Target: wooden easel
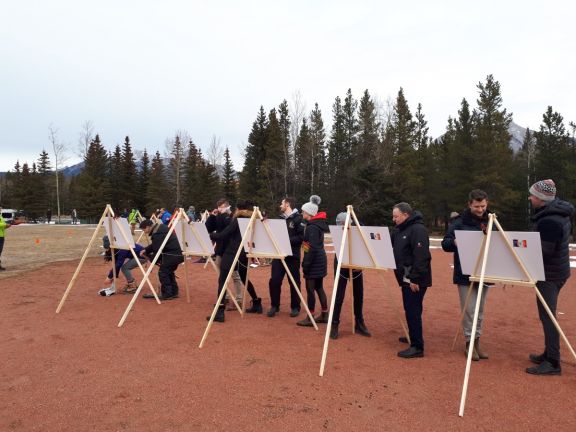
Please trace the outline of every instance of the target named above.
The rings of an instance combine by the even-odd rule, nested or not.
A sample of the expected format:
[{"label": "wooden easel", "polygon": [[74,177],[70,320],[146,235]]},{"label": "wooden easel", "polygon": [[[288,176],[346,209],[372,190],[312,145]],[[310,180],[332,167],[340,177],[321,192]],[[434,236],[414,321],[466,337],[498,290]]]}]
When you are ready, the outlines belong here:
[{"label": "wooden easel", "polygon": [[[179,213],[174,220],[174,224],[180,227],[174,227],[184,256],[197,257],[201,257],[207,260],[206,264],[210,263],[218,276],[219,271],[212,257],[211,242],[208,246],[198,233],[197,226],[198,222],[191,222],[186,214],[184,209],[180,207]],[[200,246],[200,250],[188,251],[186,240],[186,226],[188,226],[196,241]],[[187,268],[185,258],[184,265],[187,300],[190,304],[190,297],[189,293]],[[242,313],[242,311],[235,298],[233,301],[238,310]],[[231,291],[228,292],[231,296]]]},{"label": "wooden easel", "polygon": [[[108,203],[96,227],[89,243],[60,302],[57,308],[56,313],[60,312],[78,276],[91,247],[104,223],[108,222],[108,230],[111,234],[113,230],[112,224],[116,222],[113,210]],[[154,295],[157,302],[161,304],[148,278],[151,268],[145,271],[136,254],[134,248],[129,248],[141,271],[144,276],[140,284],[141,287],[146,282]],[[116,283],[117,276],[115,266],[115,256],[114,249],[120,249],[115,243],[114,237],[111,235],[109,239],[112,259],[113,277],[113,283]],[[120,228],[120,232],[124,240],[128,244],[130,244],[129,238]]]},{"label": "wooden easel", "polygon": [[[365,269],[363,268],[378,270],[383,284],[386,285],[382,276],[381,271],[389,270],[378,266],[376,258],[371,246],[357,218],[352,205],[348,205],[347,210],[345,223],[343,227],[343,234],[338,257],[338,263],[336,271],[330,306],[329,315],[326,331],[320,369],[319,376],[323,376],[324,372],[332,323],[340,273],[342,268],[349,268],[350,282],[353,284],[352,277],[352,269]],[[349,236],[349,232],[352,218],[353,219],[364,244],[370,256],[373,266],[362,268],[356,265],[343,264],[343,262],[346,240]],[[409,333],[398,311],[398,317],[405,334],[409,341]],[[351,235],[348,244],[348,262],[351,263]],[[391,302],[394,302],[391,292],[387,290],[390,295]],[[353,333],[354,331],[354,318],[353,321]],[[353,292],[353,286],[349,288]],[[397,311],[400,309],[394,307]],[[355,312],[352,309],[352,314]]]},{"label": "wooden easel", "polygon": [[210,215],[210,212],[207,210],[206,210],[202,213],[200,222],[205,223],[207,219]]},{"label": "wooden easel", "polygon": [[[163,249],[173,233],[176,225],[172,224],[158,251],[155,255],[146,272],[145,276],[148,277],[152,271],[162,253]],[[122,326],[127,318],[127,317],[138,297],[143,287],[143,281],[142,281],[135,292],[118,325],[118,328]],[[150,219],[157,221],[156,224],[163,224],[158,218],[153,215]],[[157,296],[154,290],[152,290],[157,301],[160,305],[160,301]],[[179,213],[176,217],[180,217]]]},{"label": "wooden easel", "polygon": [[[281,261],[292,284],[296,287],[297,285],[293,278],[285,261],[286,255],[281,254],[281,250],[278,245],[276,240],[260,211],[258,207],[254,207],[250,220],[243,234],[241,243],[236,253],[233,263],[224,283],[224,287],[227,287],[232,277],[232,274],[235,270],[241,253],[248,238],[249,239],[250,251],[247,255],[248,259],[255,257],[279,259]],[[267,235],[273,244],[276,254],[270,254],[252,253],[251,248],[254,232],[254,225],[257,218],[261,219]],[[215,317],[219,306],[222,302],[226,290],[222,289],[209,320],[208,324],[199,345],[199,349],[203,347],[213,323]],[[299,289],[295,289],[315,329],[318,330],[317,325]],[[242,311],[245,312],[246,296],[246,290],[249,280],[249,271],[250,267],[248,264],[246,279],[244,285]]]},{"label": "wooden easel", "polygon": [[[551,320],[572,354],[576,360],[576,354],[558,323],[538,289],[535,281],[516,252],[510,240],[498,221],[495,214],[490,214],[486,237],[478,259],[482,258],[482,265],[479,277],[477,276],[470,276],[470,282],[478,282],[478,292],[471,335],[476,335],[477,324],[483,288],[485,282],[502,283],[514,285],[530,287],[534,288],[537,297],[545,309]],[[525,279],[519,280],[486,276],[486,267],[490,246],[493,224],[500,231],[508,249],[521,269]],[[464,380],[459,412],[459,416],[463,418],[473,351],[474,345],[470,342],[467,356],[467,360]]]}]

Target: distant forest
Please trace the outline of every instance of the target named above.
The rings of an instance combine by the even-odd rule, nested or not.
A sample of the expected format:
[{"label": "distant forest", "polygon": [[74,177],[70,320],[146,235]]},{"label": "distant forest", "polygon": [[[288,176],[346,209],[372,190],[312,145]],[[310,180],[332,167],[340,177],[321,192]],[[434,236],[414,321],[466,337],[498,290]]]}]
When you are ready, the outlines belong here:
[{"label": "distant forest", "polygon": [[186,132],[178,132],[167,142],[167,157],[146,150],[135,152],[128,137],[110,153],[105,148],[101,136],[86,127],[85,134],[84,168],[78,175],[63,177],[60,173],[56,192],[56,173],[48,152],[44,150],[33,164],[19,162],[1,179],[2,205],[25,210],[30,217],[44,215],[49,207],[56,215],[58,193],[61,213],[68,214],[75,207],[82,220],[95,221],[109,202],[115,210],[136,207],[146,216],[157,208],[194,205],[197,211],[214,208],[217,198],[227,197],[234,203],[237,198],[250,198],[273,217],[283,196],[294,196],[301,205],[314,193],[322,197],[321,209],[327,211],[330,221],[350,203],[364,224],[391,225],[391,207],[404,200],[423,213],[427,226],[438,231],[443,230],[452,211],[460,211],[465,207],[468,192],[478,187],[490,195],[490,208],[497,212],[504,227],[511,229],[526,229],[529,223],[528,186],[537,180],[551,178],[556,182],[559,197],[576,203],[576,125],[563,119],[551,106],[545,106],[539,130],[526,130],[521,149],[513,151],[509,129],[513,114],[505,108],[499,82],[490,75],[476,86],[478,95],[474,105],[463,98],[455,114],[448,118],[445,133],[439,138],[431,139],[422,104],[411,109],[402,87],[395,98],[383,106],[366,90],[358,100],[349,89],[343,97],[337,96],[332,106],[330,128],[325,127],[323,114],[316,103],[309,113],[297,99],[291,106],[286,100],[268,111],[261,106],[249,132],[242,171],[235,173],[228,149],[213,145],[210,157],[205,157]]}]

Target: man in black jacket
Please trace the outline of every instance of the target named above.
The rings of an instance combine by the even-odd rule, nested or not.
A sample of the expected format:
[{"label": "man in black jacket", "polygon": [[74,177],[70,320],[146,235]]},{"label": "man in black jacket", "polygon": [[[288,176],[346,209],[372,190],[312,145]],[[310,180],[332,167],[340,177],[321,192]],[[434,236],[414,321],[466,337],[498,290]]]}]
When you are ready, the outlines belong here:
[{"label": "man in black jacket", "polygon": [[428,232],[424,225],[421,213],[413,211],[408,203],[402,202],[394,206],[392,215],[396,228],[392,236],[392,241],[396,265],[395,276],[402,290],[403,303],[411,342],[410,348],[398,352],[398,356],[404,358],[424,357],[424,344],[422,332],[422,321],[423,299],[427,289],[432,284],[431,271],[431,257],[429,249],[429,239]]},{"label": "man in black jacket", "polygon": [[[445,252],[454,252],[454,259],[453,282],[458,288],[461,308],[463,310],[470,286],[469,275],[463,275],[455,235],[455,230],[474,231],[486,231],[488,220],[488,197],[487,193],[476,188],[469,193],[468,206],[461,214],[457,216],[451,224],[442,242],[442,247]],[[471,334],[478,293],[479,283],[474,283],[462,322],[463,332],[466,342],[464,354],[467,355],[470,341],[473,340],[474,347],[472,360],[477,361],[481,359],[488,359],[488,355],[481,349],[479,339],[482,333],[482,328],[484,313],[484,306],[488,289],[488,285],[484,284],[479,310],[476,333],[472,339]]]},{"label": "man in black jacket", "polygon": [[[304,227],[302,224],[302,217],[296,208],[295,199],[287,197],[283,199],[280,205],[281,217],[286,220],[292,252],[292,256],[285,257],[285,262],[297,286],[295,288],[289,279],[291,299],[291,311],[290,316],[295,317],[299,315],[300,311],[300,298],[297,293],[296,289],[300,290],[300,249],[303,241]],[[281,287],[286,271],[280,259],[273,259],[271,269],[271,277],[269,281],[269,287],[271,302],[271,307],[267,313],[267,317],[274,317],[280,310]]]},{"label": "man in black jacket", "polygon": [[[556,316],[557,302],[560,290],[570,276],[569,239],[572,226],[571,221],[574,214],[574,207],[570,203],[556,198],[556,188],[552,179],[535,182],[529,189],[531,206],[535,209],[535,213],[531,220],[534,222],[534,230],[540,232],[545,276],[545,281],[538,281],[536,285],[552,313]],[[539,366],[527,368],[526,373],[538,375],[561,375],[559,334],[553,323],[542,304],[537,298],[537,304],[539,315],[544,331],[545,349],[542,354],[530,354],[528,358]]]},{"label": "man in black jacket", "polygon": [[[181,248],[178,240],[176,234],[172,232],[162,251],[160,256],[156,262],[159,266],[158,277],[161,284],[161,294],[159,298],[162,300],[169,300],[177,298],[179,289],[176,279],[175,272],[178,267],[184,260]],[[139,255],[152,261],[156,255],[160,252],[160,248],[169,232],[169,226],[159,223],[155,223],[149,219],[141,222],[140,227],[146,235],[151,236],[151,244],[146,247]],[[153,294],[144,294],[142,298],[154,298]]]}]

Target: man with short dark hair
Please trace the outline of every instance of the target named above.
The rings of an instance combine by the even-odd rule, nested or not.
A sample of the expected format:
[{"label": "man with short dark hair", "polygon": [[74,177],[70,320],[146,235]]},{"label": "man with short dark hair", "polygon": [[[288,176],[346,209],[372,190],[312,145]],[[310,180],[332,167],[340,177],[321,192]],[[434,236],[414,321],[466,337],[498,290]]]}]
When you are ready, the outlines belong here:
[{"label": "man with short dark hair", "polygon": [[[571,220],[574,215],[574,207],[571,203],[556,198],[556,186],[552,179],[538,181],[529,188],[529,200],[536,213],[531,219],[534,224],[534,230],[540,232],[545,277],[545,281],[538,281],[536,286],[552,313],[556,317],[557,303],[560,290],[570,276],[569,240],[572,227]],[[527,373],[538,375],[561,375],[559,334],[553,322],[550,318],[541,302],[537,299],[538,314],[543,326],[545,346],[544,352],[540,354],[529,354],[529,360],[538,365],[526,369]]]},{"label": "man with short dark hair", "polygon": [[[172,232],[163,249],[162,254],[156,262],[159,266],[158,277],[161,284],[161,300],[169,300],[178,298],[179,288],[176,279],[175,272],[184,259],[180,245],[176,234]],[[151,239],[151,244],[141,251],[140,256],[145,257],[152,261],[156,255],[160,252],[160,248],[169,232],[168,226],[161,223],[155,223],[148,219],[140,222],[140,227]],[[153,294],[144,294],[142,298],[154,298]]]},{"label": "man with short dark hair", "polygon": [[396,264],[395,275],[402,290],[403,303],[410,336],[411,346],[407,349],[398,352],[398,356],[402,358],[424,357],[424,344],[422,330],[422,321],[423,299],[427,289],[432,285],[431,268],[431,255],[429,249],[429,239],[428,232],[423,223],[422,213],[413,211],[408,203],[403,202],[393,206],[392,217],[397,229],[392,233],[392,242]]},{"label": "man with short dark hair", "polygon": [[[296,207],[295,198],[286,197],[282,201],[279,207],[281,212],[280,216],[286,220],[287,228],[292,251],[292,256],[285,256],[285,262],[296,284],[295,288],[288,277],[291,296],[291,311],[290,316],[294,317],[298,316],[300,312],[301,302],[296,289],[300,290],[300,251],[303,239],[304,231],[304,227],[302,224],[302,217]],[[269,288],[271,300],[271,307],[267,313],[267,317],[273,317],[278,313],[280,309],[281,287],[286,271],[280,259],[273,259],[271,269],[271,276],[269,282]]]},{"label": "man with short dark hair", "polygon": [[471,289],[469,300],[462,321],[463,332],[466,344],[464,354],[468,355],[468,347],[472,340],[474,345],[472,360],[488,359],[488,355],[481,349],[479,340],[482,333],[482,328],[484,313],[484,306],[489,285],[484,284],[479,310],[476,332],[473,339],[471,334],[479,287],[479,283],[475,283],[470,287],[469,275],[463,275],[455,235],[455,230],[474,231],[485,231],[488,224],[488,197],[487,193],[476,188],[469,193],[468,206],[451,224],[442,242],[443,251],[454,253],[453,283],[458,286],[461,310],[464,308],[469,289]]}]

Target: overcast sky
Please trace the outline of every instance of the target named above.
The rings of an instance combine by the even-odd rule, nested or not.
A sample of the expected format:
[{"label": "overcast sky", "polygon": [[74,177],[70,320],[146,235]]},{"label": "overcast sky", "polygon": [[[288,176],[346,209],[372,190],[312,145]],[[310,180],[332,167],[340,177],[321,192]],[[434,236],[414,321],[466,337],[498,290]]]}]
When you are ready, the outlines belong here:
[{"label": "overcast sky", "polygon": [[331,123],[331,104],[349,88],[358,99],[365,88],[384,102],[402,86],[413,112],[420,101],[434,137],[443,133],[449,115],[455,115],[464,96],[475,106],[477,83],[492,73],[501,84],[505,108],[514,113],[514,121],[524,127],[538,128],[548,104],[563,115],[566,123],[576,120],[575,62],[576,54],[576,3],[572,1],[316,1],[128,1],[0,0],[0,171],[11,169],[17,160],[33,162],[44,147],[50,152],[47,129],[51,123],[59,129],[59,138],[70,146],[68,165],[77,162],[78,139],[82,123],[90,120],[109,150],[129,135],[135,149],[165,152],[165,139],[184,129],[205,152],[214,134],[231,150],[236,169],[242,169],[242,150],[261,104],[267,111],[299,90],[309,110],[318,101],[328,133]]}]

